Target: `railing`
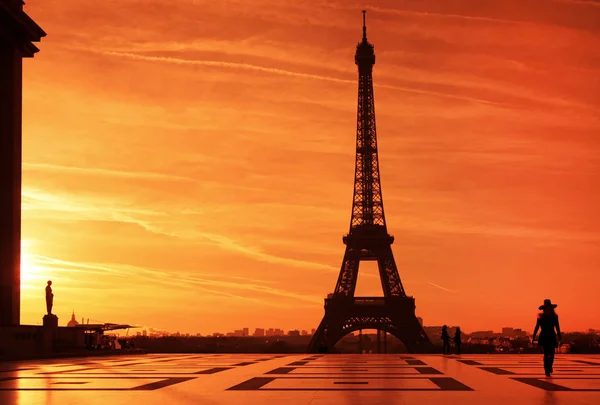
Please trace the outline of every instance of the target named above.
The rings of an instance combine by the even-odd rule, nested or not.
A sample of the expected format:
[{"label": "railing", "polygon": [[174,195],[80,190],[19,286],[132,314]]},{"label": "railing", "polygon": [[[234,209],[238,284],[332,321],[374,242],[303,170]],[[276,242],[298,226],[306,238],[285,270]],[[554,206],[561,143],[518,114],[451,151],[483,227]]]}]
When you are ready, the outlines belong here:
[{"label": "railing", "polygon": [[357,305],[385,305],[385,300],[382,296],[381,298],[355,298],[354,300],[354,304]]},{"label": "railing", "polygon": [[353,305],[366,306],[370,305],[383,306],[388,304],[392,305],[396,305],[397,303],[401,303],[405,305],[410,301],[414,302],[414,298],[409,296],[405,297],[350,297],[332,294],[328,294],[327,298],[325,300],[325,306],[328,302],[331,304],[336,305]]}]

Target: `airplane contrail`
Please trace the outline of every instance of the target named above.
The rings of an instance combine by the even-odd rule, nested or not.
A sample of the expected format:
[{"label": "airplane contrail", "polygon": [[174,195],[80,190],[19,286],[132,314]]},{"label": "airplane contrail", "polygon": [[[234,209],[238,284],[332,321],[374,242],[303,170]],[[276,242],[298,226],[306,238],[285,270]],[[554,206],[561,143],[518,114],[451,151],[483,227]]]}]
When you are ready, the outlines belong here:
[{"label": "airplane contrail", "polygon": [[441,286],[430,281],[428,281],[428,283],[438,288],[447,292],[449,292],[453,294],[456,294],[457,292]]}]

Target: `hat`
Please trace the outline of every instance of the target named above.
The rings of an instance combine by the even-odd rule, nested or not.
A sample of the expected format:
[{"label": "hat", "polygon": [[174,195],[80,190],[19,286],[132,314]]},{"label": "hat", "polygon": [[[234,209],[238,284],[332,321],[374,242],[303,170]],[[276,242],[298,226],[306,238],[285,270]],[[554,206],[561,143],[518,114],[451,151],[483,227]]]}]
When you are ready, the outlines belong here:
[{"label": "hat", "polygon": [[552,304],[550,299],[545,299],[543,305],[539,307],[539,310],[543,310],[545,308],[556,308],[557,306],[557,304]]}]

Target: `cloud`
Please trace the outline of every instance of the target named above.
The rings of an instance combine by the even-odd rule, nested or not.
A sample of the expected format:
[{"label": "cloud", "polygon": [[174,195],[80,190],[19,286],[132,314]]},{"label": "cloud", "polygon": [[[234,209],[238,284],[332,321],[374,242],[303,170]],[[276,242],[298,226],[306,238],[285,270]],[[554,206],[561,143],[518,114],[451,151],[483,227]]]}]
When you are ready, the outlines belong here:
[{"label": "cloud", "polygon": [[600,7],[600,1],[596,0],[552,0],[558,3],[564,3],[572,5],[590,6],[593,7]]},{"label": "cloud", "polygon": [[401,229],[424,233],[470,234],[475,235],[529,239],[541,241],[571,242],[588,243],[596,243],[600,242],[600,233],[594,231],[588,232],[576,230],[543,228],[534,226],[520,225],[522,226],[506,226],[494,224],[476,223],[470,222],[466,220],[460,221],[450,219],[434,221],[412,217],[401,222],[398,226]]},{"label": "cloud", "polygon": [[193,60],[169,57],[157,56],[149,56],[132,53],[106,51],[102,51],[103,54],[134,59],[138,60],[151,61],[190,65],[199,65],[211,67],[220,67],[241,69],[259,71],[267,73],[304,78],[322,80],[340,83],[347,83],[355,84],[355,80],[341,79],[333,77],[297,72],[276,68],[260,66],[244,63],[238,63],[221,61],[199,60]]},{"label": "cloud", "polygon": [[[260,71],[265,73],[289,76],[315,80],[320,80],[338,83],[356,85],[356,80],[336,78],[336,77],[298,72],[243,63],[203,60],[187,59],[159,56],[150,56],[131,53],[107,51],[103,51],[102,54],[134,59],[138,60],[178,64],[189,65],[198,65],[210,67],[231,68]],[[410,93],[447,98],[479,103],[494,105],[502,105],[502,104],[486,100],[432,91],[416,89],[407,87],[383,84],[375,84],[374,87],[395,90]]]},{"label": "cloud", "polygon": [[460,14],[439,12],[410,10],[404,9],[384,8],[376,6],[370,6],[368,11],[390,15],[394,15],[414,17],[422,17],[427,19],[438,18],[453,19],[483,22],[486,23],[516,24],[526,24],[529,22],[507,19],[497,18],[490,16],[478,16],[466,14]]},{"label": "cloud", "polygon": [[264,252],[259,249],[242,245],[232,239],[222,235],[203,232],[196,232],[193,234],[212,241],[216,243],[222,248],[226,250],[242,254],[260,261],[307,269],[318,270],[325,270],[337,273],[338,269],[329,265],[325,265],[320,263],[316,263],[304,260],[274,256]]},{"label": "cloud", "polygon": [[[133,285],[142,293],[149,286],[149,294],[153,294],[158,288],[163,287],[169,289],[183,289],[187,292],[192,291],[201,291],[205,293],[249,301],[265,303],[270,301],[245,294],[240,294],[239,291],[266,294],[296,300],[314,303],[320,302],[323,297],[315,297],[271,287],[272,281],[260,280],[239,276],[231,276],[226,273],[198,273],[173,269],[155,269],[116,263],[90,263],[64,260],[33,254],[31,263],[38,268],[37,273],[52,274],[55,280],[63,284],[62,288],[79,290],[86,289],[101,290],[110,285],[117,290],[129,290]],[[84,274],[89,276],[83,284],[80,276]]]},{"label": "cloud", "polygon": [[184,218],[173,221],[168,220],[179,209],[173,206],[172,212],[162,211],[157,207],[145,209],[137,205],[134,209],[126,201],[126,197],[119,199],[96,196],[56,193],[50,193],[28,188],[23,191],[25,215],[46,218],[56,217],[56,213],[62,213],[58,218],[71,221],[105,221],[132,224],[139,226],[147,231],[157,235],[186,240],[201,245],[215,245],[225,251],[239,254],[263,262],[277,264],[310,270],[322,270],[336,272],[337,268],[320,263],[273,255],[265,252],[257,246],[251,246],[224,235],[217,233],[205,231],[198,231],[195,223],[187,223]]},{"label": "cloud", "polygon": [[99,176],[118,177],[145,180],[162,180],[185,181],[196,181],[191,178],[160,173],[119,170],[106,169],[90,167],[82,167],[61,165],[57,164],[41,163],[25,163],[22,164],[25,171],[36,171],[57,172],[78,174],[90,176]]}]

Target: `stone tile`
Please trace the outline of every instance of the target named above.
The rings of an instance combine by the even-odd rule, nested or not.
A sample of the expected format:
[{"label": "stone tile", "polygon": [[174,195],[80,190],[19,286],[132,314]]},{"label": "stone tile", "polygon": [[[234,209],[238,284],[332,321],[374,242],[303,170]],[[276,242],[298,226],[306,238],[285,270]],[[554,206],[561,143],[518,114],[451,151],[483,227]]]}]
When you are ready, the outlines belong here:
[{"label": "stone tile", "polygon": [[149,405],[166,403],[218,405],[284,403],[291,405],[399,404],[406,405],[447,403],[465,405],[477,404],[600,405],[600,356],[557,355],[554,376],[549,378],[544,377],[541,355],[475,355],[453,356],[429,355],[300,355],[202,354],[179,355],[155,354],[129,357],[112,357],[4,363],[0,365],[0,405],[74,404],[101,404],[128,405],[135,400]]}]

